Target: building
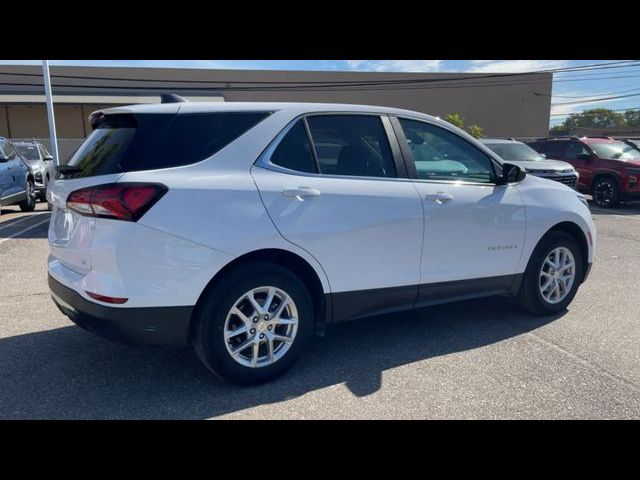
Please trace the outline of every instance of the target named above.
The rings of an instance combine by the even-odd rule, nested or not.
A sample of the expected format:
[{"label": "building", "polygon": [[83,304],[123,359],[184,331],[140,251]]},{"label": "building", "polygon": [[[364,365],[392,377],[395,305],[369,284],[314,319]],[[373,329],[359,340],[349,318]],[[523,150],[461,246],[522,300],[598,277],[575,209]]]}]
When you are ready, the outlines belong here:
[{"label": "building", "polygon": [[[50,68],[58,137],[78,139],[86,137],[91,131],[87,118],[92,111],[117,105],[159,102],[159,93],[174,92],[192,101],[289,101],[369,104],[411,109],[437,116],[460,112],[468,125],[479,124],[488,136],[534,137],[548,135],[552,83],[552,73],[499,75],[495,74],[355,72],[223,70],[148,68],[71,67],[54,66]],[[0,135],[12,138],[47,138],[48,132],[41,66],[0,66]]]}]

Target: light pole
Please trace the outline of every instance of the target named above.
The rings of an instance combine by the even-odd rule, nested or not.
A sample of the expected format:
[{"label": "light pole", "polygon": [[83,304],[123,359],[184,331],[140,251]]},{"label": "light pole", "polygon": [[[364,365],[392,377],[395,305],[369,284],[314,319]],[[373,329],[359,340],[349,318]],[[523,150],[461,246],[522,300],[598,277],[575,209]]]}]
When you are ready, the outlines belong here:
[{"label": "light pole", "polygon": [[58,152],[56,132],[53,104],[50,80],[48,60],[43,60],[43,73],[45,90],[48,121],[49,131],[50,135],[51,151],[53,158],[53,163],[54,171],[56,171],[59,163],[59,159]]}]

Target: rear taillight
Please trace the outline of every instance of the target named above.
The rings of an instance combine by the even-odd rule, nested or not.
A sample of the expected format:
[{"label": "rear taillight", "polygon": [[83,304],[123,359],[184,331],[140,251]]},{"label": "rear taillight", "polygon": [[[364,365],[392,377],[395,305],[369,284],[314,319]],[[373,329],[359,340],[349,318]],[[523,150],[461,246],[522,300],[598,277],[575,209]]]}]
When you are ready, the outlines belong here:
[{"label": "rear taillight", "polygon": [[105,184],[78,190],[71,193],[67,199],[67,208],[86,216],[116,219],[135,222],[145,214],[167,191],[167,187],[161,184],[149,183],[117,183],[113,184]]}]

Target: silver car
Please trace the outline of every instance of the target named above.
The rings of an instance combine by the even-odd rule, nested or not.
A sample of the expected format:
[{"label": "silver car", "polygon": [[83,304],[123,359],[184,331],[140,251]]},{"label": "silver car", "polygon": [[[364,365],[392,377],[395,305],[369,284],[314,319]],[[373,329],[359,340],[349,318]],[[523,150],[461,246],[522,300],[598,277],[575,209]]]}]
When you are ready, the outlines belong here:
[{"label": "silver car", "polygon": [[42,201],[46,201],[46,194],[49,180],[54,177],[52,156],[40,142],[14,142],[14,146],[19,154],[29,165],[33,171],[35,189],[37,198]]},{"label": "silver car", "polygon": [[479,140],[507,162],[518,165],[532,175],[560,182],[576,189],[579,175],[572,165],[563,161],[548,159],[524,143],[511,139],[491,139],[488,138]]}]

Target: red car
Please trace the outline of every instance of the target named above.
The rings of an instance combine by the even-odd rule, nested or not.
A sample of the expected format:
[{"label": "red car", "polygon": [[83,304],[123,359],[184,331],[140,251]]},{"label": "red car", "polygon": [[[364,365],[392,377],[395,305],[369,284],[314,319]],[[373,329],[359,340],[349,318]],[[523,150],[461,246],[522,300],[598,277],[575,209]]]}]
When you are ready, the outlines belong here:
[{"label": "red car", "polygon": [[594,202],[599,206],[607,208],[616,206],[622,200],[627,200],[640,197],[640,150],[629,145],[622,141],[615,140],[609,137],[566,137],[562,138],[548,138],[526,143],[534,149],[548,158],[560,160],[570,163],[579,173],[578,190],[591,194]]}]

